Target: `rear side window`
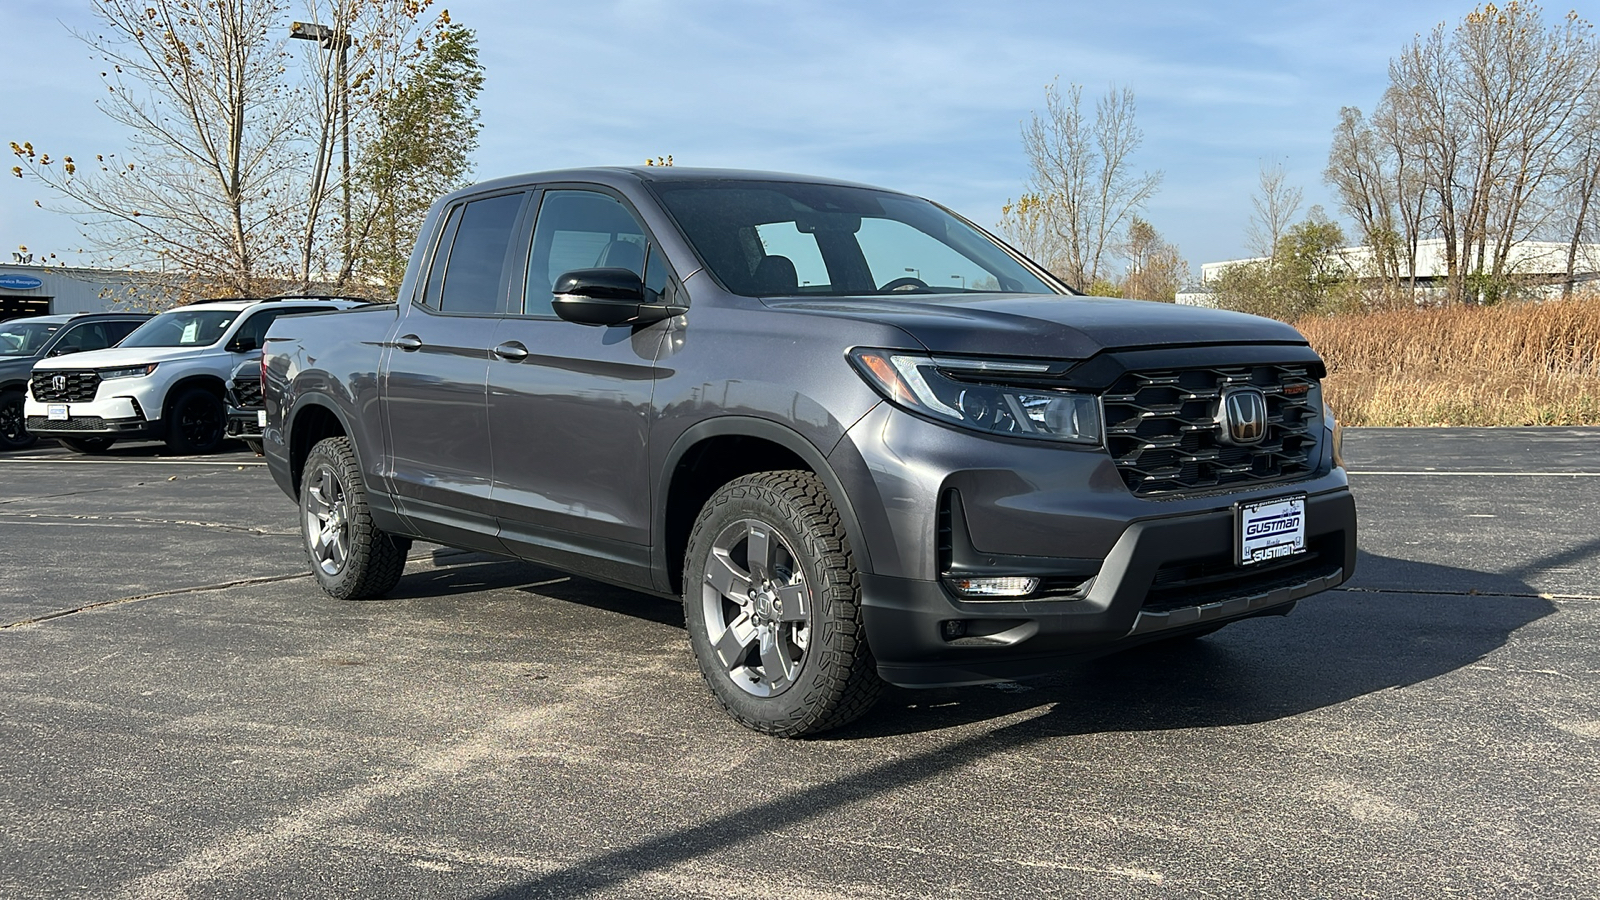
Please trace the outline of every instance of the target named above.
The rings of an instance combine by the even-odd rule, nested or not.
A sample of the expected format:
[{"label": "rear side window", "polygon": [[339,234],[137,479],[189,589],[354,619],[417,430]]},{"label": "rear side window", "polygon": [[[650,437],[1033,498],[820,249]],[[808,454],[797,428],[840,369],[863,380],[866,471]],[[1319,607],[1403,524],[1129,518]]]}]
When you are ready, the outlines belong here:
[{"label": "rear side window", "polygon": [[509,253],[525,194],[518,193],[473,201],[453,212],[431,274],[426,304],[444,312],[488,315],[498,312],[505,292]]},{"label": "rear side window", "polygon": [[105,349],[117,342],[110,337],[107,328],[107,323],[97,322],[72,325],[51,350],[54,355],[61,355],[78,352]]},{"label": "rear side window", "polygon": [[113,321],[106,323],[107,332],[113,346],[118,344],[142,324],[142,320],[126,320],[122,321]]},{"label": "rear side window", "polygon": [[332,306],[295,306],[294,307],[263,309],[252,314],[240,326],[234,337],[234,342],[246,350],[259,349],[263,345],[265,335],[273,321],[279,316],[332,310],[337,308]]}]

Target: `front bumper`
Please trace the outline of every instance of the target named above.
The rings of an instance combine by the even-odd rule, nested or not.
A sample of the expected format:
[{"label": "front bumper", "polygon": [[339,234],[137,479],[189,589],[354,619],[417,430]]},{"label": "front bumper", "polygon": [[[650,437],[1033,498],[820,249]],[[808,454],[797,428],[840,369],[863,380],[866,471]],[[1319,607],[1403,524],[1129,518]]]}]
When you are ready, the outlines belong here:
[{"label": "front bumper", "polygon": [[[1058,669],[1067,661],[1254,615],[1286,613],[1297,600],[1341,584],[1355,571],[1357,513],[1343,470],[1333,465],[1331,441],[1321,442],[1313,477],[1155,500],[1133,496],[1106,451],[991,438],[927,422],[883,404],[861,419],[829,456],[856,519],[865,628],[882,677],[901,686],[957,685],[1016,679]],[[1305,494],[1307,553],[1253,566],[1234,566],[1235,504]],[[945,587],[945,576],[1037,576],[1044,580],[1039,591],[1021,600],[969,599]]]},{"label": "front bumper", "polygon": [[227,411],[226,434],[230,437],[259,439],[262,435],[262,429],[260,423],[260,414],[261,410],[253,408],[242,408],[229,404]]},{"label": "front bumper", "polygon": [[[25,400],[25,413],[28,431],[40,436],[55,437],[109,436],[121,439],[160,439],[164,434],[164,424],[160,419],[150,420],[145,418],[146,409],[132,390],[88,401],[66,402],[46,402],[35,400],[30,391]],[[51,406],[66,406],[68,415],[67,419],[53,419],[48,416]],[[117,382],[104,382],[102,392],[112,394],[104,388]]]},{"label": "front bumper", "polygon": [[[1126,526],[1081,599],[1002,601],[974,601],[957,598],[938,581],[862,575],[862,599],[867,636],[884,679],[900,686],[921,687],[982,683],[1028,677],[1057,669],[1067,660],[1110,652],[1140,643],[1253,616],[1287,613],[1297,600],[1342,584],[1353,573],[1356,553],[1356,509],[1352,495],[1345,489],[1307,498],[1307,553],[1261,569],[1217,569],[1217,564],[1230,560],[1233,548],[1232,510],[1138,521]],[[1157,581],[1176,573],[1209,571],[1218,573],[1164,586]],[[955,637],[947,623],[961,623]]]}]

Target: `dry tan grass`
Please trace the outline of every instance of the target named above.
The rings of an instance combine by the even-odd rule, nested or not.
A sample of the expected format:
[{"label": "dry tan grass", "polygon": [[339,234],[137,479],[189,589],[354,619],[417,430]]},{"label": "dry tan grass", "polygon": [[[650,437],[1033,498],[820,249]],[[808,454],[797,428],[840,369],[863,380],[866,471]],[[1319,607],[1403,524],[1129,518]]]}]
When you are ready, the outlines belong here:
[{"label": "dry tan grass", "polygon": [[1560,425],[1600,424],[1600,295],[1568,300],[1489,307],[1449,307],[1306,319],[1295,324],[1329,364],[1326,395],[1342,422],[1353,425]]}]

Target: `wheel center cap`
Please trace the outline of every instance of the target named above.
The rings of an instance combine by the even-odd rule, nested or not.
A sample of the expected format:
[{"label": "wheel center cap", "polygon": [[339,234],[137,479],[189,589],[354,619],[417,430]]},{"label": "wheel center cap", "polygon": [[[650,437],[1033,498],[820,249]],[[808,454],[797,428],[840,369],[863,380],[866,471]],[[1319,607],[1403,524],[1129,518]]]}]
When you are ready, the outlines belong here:
[{"label": "wheel center cap", "polygon": [[770,585],[764,585],[755,591],[753,596],[754,616],[760,622],[771,622],[776,620],[780,609],[779,602],[774,591],[772,591]]}]

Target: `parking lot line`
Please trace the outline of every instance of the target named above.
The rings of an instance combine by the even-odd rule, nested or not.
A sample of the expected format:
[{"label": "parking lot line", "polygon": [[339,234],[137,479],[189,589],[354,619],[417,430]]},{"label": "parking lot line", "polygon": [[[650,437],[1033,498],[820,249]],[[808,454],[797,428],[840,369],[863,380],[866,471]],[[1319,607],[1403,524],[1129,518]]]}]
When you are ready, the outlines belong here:
[{"label": "parking lot line", "polygon": [[1427,476],[1450,477],[1500,477],[1505,476],[1528,477],[1600,477],[1600,472],[1557,472],[1523,471],[1498,472],[1490,471],[1445,471],[1423,470],[1391,471],[1368,471],[1352,470],[1347,473],[1352,476]]}]

